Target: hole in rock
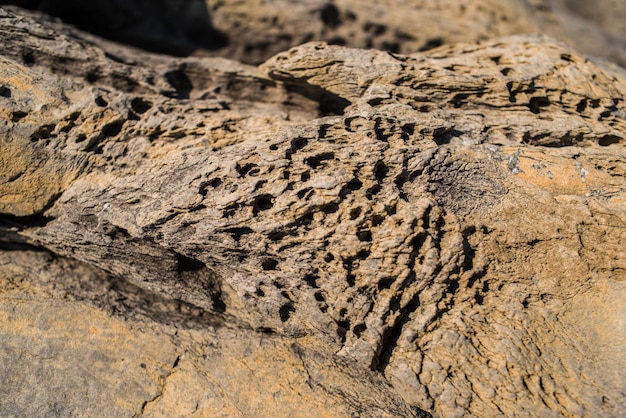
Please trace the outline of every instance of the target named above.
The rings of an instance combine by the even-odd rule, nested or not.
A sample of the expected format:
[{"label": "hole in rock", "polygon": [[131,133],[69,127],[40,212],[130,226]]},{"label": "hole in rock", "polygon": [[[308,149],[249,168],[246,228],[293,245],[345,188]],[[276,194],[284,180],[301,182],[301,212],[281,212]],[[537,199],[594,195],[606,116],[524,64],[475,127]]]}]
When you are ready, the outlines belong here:
[{"label": "hole in rock", "polygon": [[393,277],[386,277],[388,278],[384,278],[379,281],[377,286],[378,288],[378,290],[389,289],[395,280]]},{"label": "hole in rock", "polygon": [[370,251],[366,250],[361,250],[356,254],[355,258],[357,259],[364,260],[369,257],[370,253]]},{"label": "hole in rock", "polygon": [[108,103],[102,96],[97,96],[95,99],[95,104],[100,107],[105,107],[109,104]]},{"label": "hole in rock", "polygon": [[356,235],[359,240],[365,242],[371,242],[372,240],[372,236],[371,231],[367,230],[361,230],[363,231],[358,231]]},{"label": "hole in rock", "polygon": [[621,138],[617,136],[609,134],[608,134],[599,139],[599,145],[602,146],[608,146],[612,144],[615,144],[620,142]]},{"label": "hole in rock", "polygon": [[258,169],[258,165],[253,163],[248,163],[242,166],[238,164],[236,164],[236,170],[242,178],[249,174],[252,175],[258,174],[259,170]]},{"label": "hole in rock", "polygon": [[362,323],[357,325],[353,328],[353,332],[358,339],[361,335],[367,328],[366,324]]},{"label": "hole in rock", "polygon": [[103,138],[112,137],[117,135],[120,133],[125,122],[124,120],[118,120],[116,121],[115,121],[105,125],[102,129],[101,134]]},{"label": "hole in rock", "polygon": [[208,184],[212,187],[215,188],[219,187],[222,183],[222,181],[220,178],[216,178],[211,180],[210,180]]},{"label": "hole in rock", "polygon": [[332,160],[335,158],[335,154],[331,152],[327,152],[327,153],[318,154],[318,155],[306,158],[304,162],[312,168],[315,169],[322,165],[324,161]]},{"label": "hole in rock", "polygon": [[215,312],[220,313],[224,313],[226,310],[226,305],[223,300],[222,297],[221,291],[215,293],[211,295],[212,307]]},{"label": "hole in rock", "polygon": [[296,219],[296,222],[295,222],[298,227],[302,226],[306,226],[310,225],[313,221],[314,217],[314,212],[310,212]]},{"label": "hole in rock", "polygon": [[378,194],[382,189],[380,185],[377,184],[371,187],[366,190],[366,197],[368,200],[372,200],[374,195]]},{"label": "hole in rock", "polygon": [[320,13],[322,21],[324,25],[329,27],[334,28],[341,24],[340,13],[338,9],[335,5],[331,4],[327,4],[322,8]]},{"label": "hole in rock", "polygon": [[22,119],[28,115],[28,113],[27,112],[19,111],[14,111],[16,112],[12,112],[12,122],[16,122]]},{"label": "hole in rock", "polygon": [[477,292],[474,297],[475,301],[478,305],[483,305],[484,301],[484,297]]},{"label": "hole in rock", "polygon": [[190,93],[193,88],[191,81],[188,77],[183,70],[173,70],[166,73],[165,74],[166,79],[171,86],[176,90],[176,97],[182,99],[188,99]]},{"label": "hole in rock", "polygon": [[356,280],[356,276],[353,274],[347,274],[346,279],[347,282],[350,287],[351,287],[355,286]]},{"label": "hole in rock", "polygon": [[358,207],[351,209],[349,215],[351,220],[353,220],[357,219],[360,215],[362,211],[363,210],[359,207]]},{"label": "hole in rock", "polygon": [[542,97],[532,97],[529,102],[528,107],[533,114],[538,114],[541,112],[541,108],[546,107],[550,105],[550,100],[546,97],[540,96]]},{"label": "hole in rock", "polygon": [[267,271],[276,270],[279,263],[279,261],[275,259],[271,258],[269,258],[262,261],[262,265],[261,266],[263,270]]},{"label": "hole in rock", "polygon": [[401,126],[401,130],[402,130],[404,134],[402,137],[404,140],[408,140],[410,136],[412,136],[414,134],[415,130],[415,124],[411,124],[413,123],[409,124],[406,124]]},{"label": "hole in rock", "polygon": [[322,211],[326,214],[331,214],[337,212],[339,209],[339,205],[336,203],[330,203],[322,207]]},{"label": "hole in rock", "polygon": [[260,211],[264,211],[269,209],[273,207],[273,202],[274,196],[270,194],[262,194],[264,195],[257,196],[254,201],[253,206],[253,214],[256,215]]},{"label": "hole in rock", "polygon": [[52,124],[46,124],[48,125],[43,125],[38,128],[30,137],[30,141],[32,142],[36,142],[40,140],[45,138],[49,138],[51,136],[53,131],[56,127],[56,125]]},{"label": "hole in rock", "polygon": [[23,62],[28,66],[29,66],[35,63],[35,57],[32,51],[28,51],[23,53],[22,58]]},{"label": "hole in rock", "polygon": [[178,273],[185,272],[192,272],[200,270],[206,266],[204,263],[196,259],[191,258],[179,253],[175,253],[176,257],[177,264],[176,268]]},{"label": "hole in rock", "polygon": [[291,142],[291,148],[293,152],[300,150],[305,147],[308,143],[308,138],[298,137],[294,138]]},{"label": "hole in rock", "polygon": [[92,84],[96,82],[100,79],[100,74],[96,71],[90,71],[86,74],[85,79],[86,79],[88,83]]},{"label": "hole in rock", "polygon": [[231,235],[233,239],[237,242],[239,242],[242,236],[245,235],[253,233],[252,229],[248,227],[237,227],[233,228],[228,228],[223,231]]},{"label": "hole in rock", "polygon": [[279,316],[282,322],[286,322],[290,317],[293,312],[295,312],[295,308],[292,303],[282,305],[279,309]]},{"label": "hole in rock", "polygon": [[303,199],[307,194],[308,192],[313,190],[312,188],[308,187],[297,192],[296,194],[299,199]]},{"label": "hole in rock", "polygon": [[139,97],[137,98],[132,99],[131,103],[131,107],[136,113],[141,114],[145,113],[146,112],[152,107],[152,103],[151,102]]},{"label": "hole in rock", "polygon": [[307,282],[311,288],[318,288],[317,281],[319,278],[320,277],[314,274],[307,274],[304,278],[305,282]]},{"label": "hole in rock", "polygon": [[453,104],[454,108],[459,108],[468,103],[467,100],[470,96],[469,94],[460,93],[458,94],[457,94],[452,98],[451,103]]},{"label": "hole in rock", "polygon": [[268,234],[268,238],[272,241],[279,241],[283,239],[284,237],[288,235],[288,233],[287,232],[283,230],[278,230],[280,231],[275,231],[271,232]]},{"label": "hole in rock", "polygon": [[354,178],[348,182],[346,186],[347,186],[348,189],[354,191],[358,190],[362,187],[363,183],[357,178]]},{"label": "hole in rock", "polygon": [[342,320],[344,321],[337,321],[337,325],[338,325],[337,329],[337,333],[340,338],[342,342],[342,343],[346,341],[346,336],[347,332],[350,328],[350,322],[346,320]]}]

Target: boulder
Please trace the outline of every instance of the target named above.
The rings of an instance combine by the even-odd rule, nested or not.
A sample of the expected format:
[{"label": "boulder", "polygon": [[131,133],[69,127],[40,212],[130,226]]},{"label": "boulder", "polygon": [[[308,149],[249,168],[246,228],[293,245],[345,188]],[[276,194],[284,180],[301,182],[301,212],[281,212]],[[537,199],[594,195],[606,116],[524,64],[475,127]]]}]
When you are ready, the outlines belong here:
[{"label": "boulder", "polygon": [[567,45],[542,36],[516,36],[442,46],[426,52],[407,54],[310,42],[278,54],[256,67],[221,58],[112,55],[77,30],[0,10],[0,167],[0,320],[3,390],[1,415],[106,415],[259,416],[617,416],[625,406],[623,365],[626,360],[626,256],[623,243],[626,239],[626,75],[619,67],[589,61]]}]

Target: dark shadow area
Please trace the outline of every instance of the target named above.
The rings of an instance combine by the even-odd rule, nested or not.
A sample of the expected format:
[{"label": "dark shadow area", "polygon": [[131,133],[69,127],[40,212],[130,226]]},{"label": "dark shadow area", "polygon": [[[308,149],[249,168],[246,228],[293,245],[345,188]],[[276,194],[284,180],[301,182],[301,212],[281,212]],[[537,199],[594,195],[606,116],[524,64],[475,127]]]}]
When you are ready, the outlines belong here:
[{"label": "dark shadow area", "polygon": [[84,30],[115,41],[127,44],[150,51],[178,56],[186,56],[198,49],[214,51],[228,46],[229,40],[227,36],[214,28],[204,0],[181,0],[177,2],[162,0],[92,0],[88,1],[74,0],[1,0],[0,5],[10,4],[33,10],[37,10],[59,18]]},{"label": "dark shadow area", "polygon": [[[28,283],[12,284],[19,287],[24,286],[25,292],[31,291],[32,287],[42,289],[47,292],[49,298],[84,302],[111,315],[127,321],[140,322],[150,321],[183,329],[196,329],[219,328],[233,318],[224,314],[225,306],[221,310],[220,301],[214,303],[214,311],[207,310],[190,303],[168,296],[160,292],[150,290],[137,286],[121,276],[112,274],[89,264],[59,255],[45,248],[16,240],[0,240],[0,252],[10,252],[9,258],[15,266],[31,273]],[[42,271],[31,270],[30,264],[41,266],[42,259],[45,267]],[[183,262],[183,268],[187,268],[190,259]]]},{"label": "dark shadow area", "polygon": [[318,86],[306,83],[291,83],[285,82],[287,91],[302,96],[319,103],[318,111],[320,116],[337,115],[343,115],[345,108],[352,103],[348,100],[326,90]]}]

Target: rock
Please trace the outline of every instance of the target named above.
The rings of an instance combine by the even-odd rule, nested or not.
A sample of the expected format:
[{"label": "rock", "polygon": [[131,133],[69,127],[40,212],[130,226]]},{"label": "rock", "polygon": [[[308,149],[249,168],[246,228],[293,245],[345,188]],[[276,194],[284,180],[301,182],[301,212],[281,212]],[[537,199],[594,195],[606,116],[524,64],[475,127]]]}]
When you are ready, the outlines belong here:
[{"label": "rock", "polygon": [[[0,278],[2,285],[0,308],[2,346],[0,353],[2,379],[0,410],[4,416],[159,416],[175,414],[179,416],[305,416],[310,413],[316,416],[424,416],[407,407],[383,380],[341,359],[335,359],[311,338],[287,339],[266,333],[244,330],[183,303],[149,293],[82,263],[37,251],[20,250],[0,253]],[[99,308],[82,303],[83,298]]]},{"label": "rock", "polygon": [[626,39],[624,35],[626,31],[626,3],[612,0],[601,0],[593,3],[580,0],[553,0],[552,7],[557,18],[561,23],[563,40],[573,41],[579,49],[592,56],[605,58],[619,63],[622,67],[626,67]]},{"label": "rock", "polygon": [[[112,403],[120,414],[258,416],[459,416],[562,415],[617,416],[625,406],[623,365],[626,358],[625,306],[626,172],[626,76],[620,68],[592,63],[568,47],[545,37],[518,36],[440,47],[427,52],[406,55],[313,42],[280,53],[256,68],[227,59],[141,55],[134,61],[109,55],[74,31],[1,11],[0,105],[2,177],[0,183],[2,320],[4,377],[14,385],[0,406],[8,415],[85,414]],[[19,372],[27,382],[50,382],[56,393],[16,381]],[[72,365],[75,359],[90,366],[88,372]],[[104,393],[110,382],[126,382]]]},{"label": "rock", "polygon": [[626,16],[626,9],[614,0],[603,0],[599,3],[573,0],[445,0],[381,0],[373,4],[352,0],[286,0],[267,2],[262,0],[214,1],[193,0],[179,1],[157,1],[142,0],[110,1],[94,0],[87,2],[76,0],[12,0],[4,2],[40,10],[102,36],[149,50],[183,56],[193,52],[200,55],[229,57],[246,63],[257,64],[290,47],[317,40],[340,45],[362,48],[373,48],[404,54],[428,50],[444,44],[484,40],[498,36],[544,33],[573,44],[586,53],[615,61],[622,65],[626,63],[626,43],[623,26]]}]

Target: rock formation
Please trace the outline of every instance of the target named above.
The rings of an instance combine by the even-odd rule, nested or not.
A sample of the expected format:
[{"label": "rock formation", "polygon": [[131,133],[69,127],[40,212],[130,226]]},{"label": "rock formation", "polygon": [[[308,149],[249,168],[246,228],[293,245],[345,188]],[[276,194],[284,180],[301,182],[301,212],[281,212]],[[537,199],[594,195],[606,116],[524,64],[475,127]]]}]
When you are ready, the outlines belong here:
[{"label": "rock formation", "polygon": [[594,2],[575,0],[381,0],[372,3],[355,0],[239,0],[235,1],[193,0],[92,0],[88,2],[77,0],[6,0],[5,4],[15,4],[43,11],[97,34],[146,49],[180,56],[190,54],[227,57],[251,64],[259,64],[274,55],[293,46],[315,40],[341,45],[362,48],[374,48],[395,53],[409,53],[428,50],[444,44],[477,41],[506,35],[544,33],[570,43],[588,54],[607,58],[626,66],[626,43],[625,34],[626,7],[617,0],[598,0]]},{"label": "rock formation", "polygon": [[626,359],[626,179],[626,74],[618,67],[589,61],[564,44],[539,36],[516,36],[442,46],[423,53],[403,54],[310,42],[278,54],[256,67],[221,58],[116,55],[78,30],[0,10],[0,214],[0,334],[1,416],[143,415],[218,416],[617,416],[626,406],[626,382],[621,367]]}]

